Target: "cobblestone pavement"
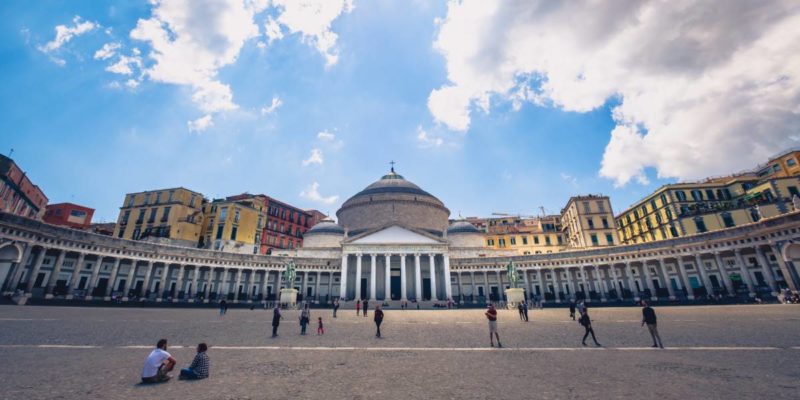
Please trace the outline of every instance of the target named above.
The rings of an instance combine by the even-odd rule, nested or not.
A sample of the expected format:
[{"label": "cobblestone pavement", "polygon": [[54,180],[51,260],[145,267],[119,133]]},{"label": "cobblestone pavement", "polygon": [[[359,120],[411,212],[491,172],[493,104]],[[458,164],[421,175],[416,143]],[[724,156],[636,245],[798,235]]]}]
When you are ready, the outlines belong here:
[{"label": "cobblestone pavement", "polygon": [[[338,319],[332,319],[330,310],[312,310],[312,321],[322,315],[326,329],[325,336],[316,336],[316,324],[311,324],[308,336],[299,336],[298,312],[286,311],[279,338],[271,339],[271,311],[232,309],[223,317],[213,309],[158,309],[1,306],[0,315],[0,398],[55,399],[89,398],[108,399],[157,398],[203,399],[362,398],[401,399],[478,398],[627,398],[648,399],[796,397],[800,386],[800,307],[789,305],[750,306],[658,307],[659,329],[667,350],[650,349],[651,342],[646,328],[640,328],[640,308],[606,308],[589,310],[602,348],[580,346],[583,329],[569,318],[566,309],[531,310],[529,323],[521,323],[515,311],[500,311],[499,330],[505,349],[490,348],[483,310],[387,311],[381,338],[377,340],[371,318],[356,317],[353,310],[341,311]],[[171,352],[183,367],[190,363],[196,342],[210,343],[211,379],[196,382],[174,381],[158,385],[142,385],[137,382],[142,362],[156,341],[162,337],[169,339]]]}]

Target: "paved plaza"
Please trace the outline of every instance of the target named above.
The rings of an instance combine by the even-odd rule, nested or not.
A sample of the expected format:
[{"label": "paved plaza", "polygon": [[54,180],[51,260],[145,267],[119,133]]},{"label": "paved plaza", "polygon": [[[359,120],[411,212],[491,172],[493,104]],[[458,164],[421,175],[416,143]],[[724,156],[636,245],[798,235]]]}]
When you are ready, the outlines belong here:
[{"label": "paved plaza", "polygon": [[[131,398],[239,399],[284,398],[598,398],[792,398],[800,391],[800,308],[788,305],[657,308],[660,332],[667,349],[653,350],[646,328],[640,328],[640,308],[601,308],[589,310],[602,348],[580,346],[583,329],[569,318],[567,309],[533,310],[530,323],[520,322],[516,311],[500,311],[499,330],[505,349],[490,348],[483,310],[387,311],[381,340],[374,337],[372,318],[356,317],[354,309],[341,311],[338,319],[332,319],[330,310],[312,310],[312,321],[322,315],[326,328],[325,336],[317,336],[315,323],[309,329],[310,335],[300,337],[296,311],[286,311],[278,339],[269,339],[271,311],[232,309],[223,317],[215,309],[102,308],[2,306],[0,314],[0,398],[18,399]],[[169,338],[171,352],[178,360],[178,368],[190,363],[196,343],[203,341],[210,344],[211,379],[193,382],[175,380],[161,385],[139,385],[139,374],[143,360],[160,337]]]}]

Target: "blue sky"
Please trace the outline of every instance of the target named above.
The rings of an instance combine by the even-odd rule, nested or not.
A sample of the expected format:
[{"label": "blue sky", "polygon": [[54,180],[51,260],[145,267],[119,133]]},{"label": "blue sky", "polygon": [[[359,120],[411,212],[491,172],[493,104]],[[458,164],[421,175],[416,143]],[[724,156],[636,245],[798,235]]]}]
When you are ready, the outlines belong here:
[{"label": "blue sky", "polygon": [[[487,216],[494,212],[536,214],[540,206],[555,214],[573,194],[600,193],[610,195],[617,213],[664,183],[748,167],[762,157],[797,141],[786,132],[756,140],[754,154],[692,164],[692,160],[641,156],[665,144],[654,135],[664,128],[645,118],[619,117],[621,111],[647,109],[648,104],[627,103],[629,87],[618,84],[597,97],[594,91],[575,89],[582,94],[578,100],[562,96],[563,88],[549,88],[536,81],[543,76],[557,84],[557,74],[530,60],[515,66],[514,83],[477,87],[458,70],[501,71],[494,61],[520,49],[494,49],[489,33],[476,40],[459,36],[455,45],[443,34],[461,25],[458,3],[381,1],[356,2],[350,10],[347,4],[320,26],[308,26],[301,10],[291,16],[287,7],[261,5],[247,17],[257,28],[237,47],[223,40],[228,33],[210,17],[178,7],[159,17],[171,40],[189,33],[208,32],[210,52],[234,51],[234,55],[190,83],[180,82],[183,64],[177,64],[178,78],[162,78],[150,73],[158,62],[150,56],[156,44],[130,36],[140,20],[153,19],[160,4],[133,1],[112,3],[89,1],[3,2],[0,12],[6,23],[0,26],[0,141],[4,155],[14,148],[13,157],[53,202],[69,201],[96,208],[95,221],[115,221],[124,193],[184,185],[211,198],[247,192],[263,193],[305,208],[314,208],[333,214],[344,200],[381,176],[395,159],[399,173],[444,201],[454,216]],[[432,92],[442,87],[467,87],[468,128],[459,117],[434,109]],[[211,80],[228,86],[233,99],[209,107],[192,97]],[[73,28],[89,21],[93,26],[53,48],[57,25]],[[456,56],[468,40],[475,40],[480,54],[493,54],[488,60]],[[123,56],[136,57],[141,64],[130,63],[131,74],[111,72],[107,69]],[[281,36],[269,40],[266,24],[271,19],[280,21]],[[188,15],[193,29],[167,25],[172,17]],[[107,43],[119,43],[112,57],[94,56]],[[201,129],[196,125],[204,116],[214,123]],[[325,47],[327,33],[335,33],[335,44]],[[520,87],[534,90],[517,102]],[[790,112],[783,117],[790,126],[798,116]],[[693,116],[682,116],[690,121],[681,126],[691,132]],[[630,127],[644,127],[641,133],[626,133]],[[506,26],[498,20],[486,22],[491,27]],[[582,72],[591,81],[591,63]],[[309,158],[315,148],[322,160]],[[503,13],[493,12],[491,18],[501,18]],[[464,59],[477,64],[463,67]],[[281,104],[267,111],[274,100]],[[742,126],[726,127],[737,132]]]}]

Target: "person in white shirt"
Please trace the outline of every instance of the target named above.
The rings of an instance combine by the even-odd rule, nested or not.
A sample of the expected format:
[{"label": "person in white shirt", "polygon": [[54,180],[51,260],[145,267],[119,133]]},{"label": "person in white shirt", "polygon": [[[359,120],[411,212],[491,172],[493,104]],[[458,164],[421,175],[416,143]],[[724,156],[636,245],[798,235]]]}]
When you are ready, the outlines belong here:
[{"label": "person in white shirt", "polygon": [[157,347],[149,355],[145,361],[142,371],[141,379],[143,383],[153,383],[166,382],[171,378],[167,373],[173,370],[173,369],[176,364],[176,360],[167,351],[167,339],[160,339],[157,343]]}]

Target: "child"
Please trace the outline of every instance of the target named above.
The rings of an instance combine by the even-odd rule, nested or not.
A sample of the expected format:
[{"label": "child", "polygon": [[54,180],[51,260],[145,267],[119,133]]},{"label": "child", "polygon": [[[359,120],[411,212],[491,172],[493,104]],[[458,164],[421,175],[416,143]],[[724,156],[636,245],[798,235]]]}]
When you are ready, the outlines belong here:
[{"label": "child", "polygon": [[317,334],[320,335],[324,335],[324,331],[322,318],[320,316],[318,319],[318,325]]}]

